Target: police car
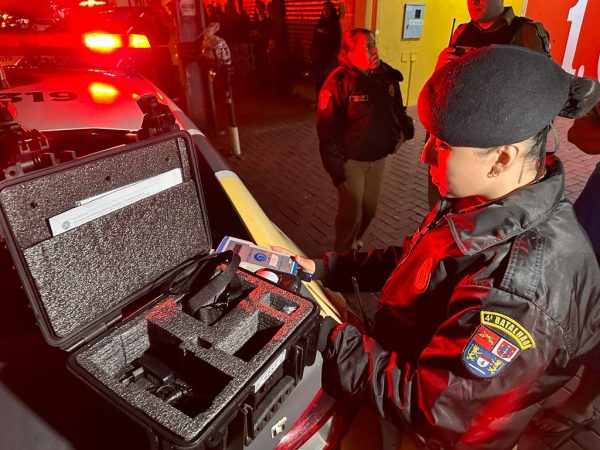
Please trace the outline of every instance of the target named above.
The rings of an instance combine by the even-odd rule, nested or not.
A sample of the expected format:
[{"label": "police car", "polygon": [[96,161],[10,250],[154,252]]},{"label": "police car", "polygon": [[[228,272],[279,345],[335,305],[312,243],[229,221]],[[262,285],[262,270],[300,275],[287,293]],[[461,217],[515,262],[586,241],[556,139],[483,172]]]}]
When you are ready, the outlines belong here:
[{"label": "police car", "polygon": [[35,5],[21,4],[12,0],[0,6],[0,42],[3,64],[36,65],[43,64],[58,67],[70,67],[125,70],[144,74],[162,89],[172,95],[177,95],[180,89],[177,70],[173,64],[171,53],[175,30],[172,19],[164,9],[138,6],[112,6],[112,2],[89,0],[73,2],[67,7],[54,1],[40,2]]},{"label": "police car", "polygon": [[[153,95],[171,110],[177,124],[191,135],[199,157],[201,177],[213,242],[217,243],[226,235],[253,241],[263,247],[278,245],[301,254],[300,249],[280,230],[269,219],[240,179],[204,135],[175,103],[146,78],[136,73],[90,69],[72,69],[14,64],[4,68],[0,84],[0,100],[10,111],[12,119],[0,123],[0,129],[12,120],[28,130],[39,130],[48,141],[50,149],[59,157],[68,151],[80,158],[89,153],[135,141],[144,117],[137,101],[144,96]],[[116,412],[90,397],[83,387],[78,398],[62,398],[60,385],[76,382],[64,371],[64,364],[55,364],[55,358],[40,356],[49,351],[57,354],[38,338],[19,330],[11,336],[5,332],[12,327],[3,325],[0,335],[0,368],[0,402],[2,411],[12,411],[3,420],[7,432],[0,433],[0,447],[25,448],[91,448],[90,439],[106,444],[106,440],[118,439],[117,449],[126,444],[130,448],[138,448],[146,435],[124,418],[112,419]],[[317,432],[326,421],[312,409],[304,413],[312,419],[295,426],[293,435],[285,434],[320,389],[320,355],[315,364],[306,368],[302,380],[271,420],[249,446],[256,449],[273,448],[285,437],[302,442],[313,436],[305,448],[319,448],[326,439]],[[335,315],[334,309],[327,297],[315,282],[303,284],[303,294],[317,300],[324,314]],[[29,363],[35,357],[35,370],[6,377],[7,373],[25,360]],[[111,428],[109,435],[91,437],[99,425]],[[48,405],[64,403],[66,408],[48,410]],[[34,341],[35,351],[23,351],[29,341]],[[91,414],[96,418],[92,421],[80,420]],[[10,161],[10,155],[2,155],[0,161]],[[51,366],[44,370],[44,362]]]}]

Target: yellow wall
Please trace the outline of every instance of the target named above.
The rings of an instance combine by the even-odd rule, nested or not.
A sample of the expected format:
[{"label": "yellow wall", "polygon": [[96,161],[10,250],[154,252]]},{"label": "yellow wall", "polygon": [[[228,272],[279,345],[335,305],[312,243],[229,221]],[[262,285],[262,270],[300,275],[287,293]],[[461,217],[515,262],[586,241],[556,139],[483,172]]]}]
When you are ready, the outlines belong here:
[{"label": "yellow wall", "polygon": [[[454,17],[457,25],[469,20],[466,0],[416,0],[412,1],[398,0],[378,0],[377,9],[377,22],[376,37],[377,45],[381,58],[389,64],[401,71],[404,76],[404,81],[401,85],[404,101],[409,105],[415,105],[420,90],[434,68],[439,52],[448,45]],[[404,7],[405,3],[414,4],[425,4],[423,30],[421,39],[402,39],[402,30],[404,18]],[[517,15],[522,14],[524,0],[505,0],[505,6],[512,6]],[[410,92],[407,91],[410,83]]]}]

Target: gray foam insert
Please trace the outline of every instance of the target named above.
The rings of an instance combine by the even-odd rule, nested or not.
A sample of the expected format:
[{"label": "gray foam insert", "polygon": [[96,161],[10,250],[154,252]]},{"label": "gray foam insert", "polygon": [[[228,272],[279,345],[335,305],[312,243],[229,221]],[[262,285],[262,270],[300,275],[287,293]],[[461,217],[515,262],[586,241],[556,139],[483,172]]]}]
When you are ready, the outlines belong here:
[{"label": "gray foam insert", "polygon": [[208,243],[202,227],[202,212],[196,200],[195,184],[189,181],[128,206],[26,249],[24,255],[53,330],[57,336],[67,336],[101,316],[129,296],[152,282],[167,270],[208,248]]},{"label": "gray foam insert", "polygon": [[[101,320],[103,316],[118,311],[128,296],[151,284],[161,275],[177,266],[187,259],[210,248],[207,225],[204,221],[201,201],[191,176],[188,152],[186,141],[180,137],[171,137],[159,142],[138,145],[125,151],[107,151],[102,159],[80,160],[86,164],[65,164],[60,171],[39,176],[2,189],[0,193],[0,202],[17,244],[22,252],[26,265],[39,297],[35,299],[45,313],[50,333],[60,338],[67,338]],[[52,236],[48,223],[49,218],[75,207],[79,201],[177,168],[181,168],[183,183],[136,202],[57,236]]]},{"label": "gray foam insert", "polygon": [[[76,363],[104,385],[106,390],[118,396],[130,405],[186,441],[197,438],[236,396],[251,383],[256,384],[256,380],[265,369],[270,358],[281,353],[290,336],[307,318],[315,308],[313,303],[243,272],[239,272],[245,285],[255,287],[249,296],[211,327],[184,313],[176,298],[166,298],[142,314],[117,328],[98,341],[75,356]],[[166,403],[137,383],[125,384],[121,381],[124,373],[132,368],[131,363],[147,350],[180,372],[176,374],[192,386],[198,397],[207,396],[211,399],[195,414],[186,413]],[[262,342],[245,360],[238,352],[265,330],[270,330],[267,342]]]},{"label": "gray foam insert", "polygon": [[185,142],[179,138],[139,148],[135,151],[116,155],[46,176],[41,177],[3,189],[0,193],[0,201],[7,217],[16,240],[20,247],[27,248],[36,243],[52,237],[47,219],[74,207],[77,201],[147,178],[178,168],[182,168],[183,181],[190,180],[189,163],[185,154]]}]

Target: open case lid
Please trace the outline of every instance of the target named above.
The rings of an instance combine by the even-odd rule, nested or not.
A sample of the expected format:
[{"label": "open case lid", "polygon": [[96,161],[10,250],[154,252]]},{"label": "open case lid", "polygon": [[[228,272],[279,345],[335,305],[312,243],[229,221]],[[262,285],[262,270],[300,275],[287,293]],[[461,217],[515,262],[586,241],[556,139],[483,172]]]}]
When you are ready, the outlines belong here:
[{"label": "open case lid", "polygon": [[182,263],[195,255],[206,253],[212,246],[199,175],[195,150],[188,133],[182,131],[111,149],[0,183],[0,225],[26,293],[47,343],[69,350],[87,342],[120,320],[123,307],[153,289]]}]

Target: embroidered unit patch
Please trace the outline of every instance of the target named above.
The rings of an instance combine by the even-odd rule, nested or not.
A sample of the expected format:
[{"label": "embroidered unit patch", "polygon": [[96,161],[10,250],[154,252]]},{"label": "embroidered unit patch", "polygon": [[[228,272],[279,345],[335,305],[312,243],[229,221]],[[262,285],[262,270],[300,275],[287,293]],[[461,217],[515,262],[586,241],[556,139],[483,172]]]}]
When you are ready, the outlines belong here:
[{"label": "embroidered unit patch", "polygon": [[319,96],[318,105],[319,109],[323,110],[327,109],[328,105],[332,96],[332,92],[326,89],[321,89]]},{"label": "embroidered unit patch", "polygon": [[515,341],[521,350],[535,347],[535,342],[533,338],[527,330],[523,326],[513,319],[505,315],[496,312],[488,311],[481,311],[481,323],[500,331],[506,334]]},{"label": "embroidered unit patch", "polygon": [[350,95],[349,98],[350,102],[368,102],[369,100],[369,96],[367,95]]},{"label": "embroidered unit patch", "polygon": [[482,378],[491,378],[497,376],[520,351],[517,347],[499,336],[484,325],[480,325],[463,351],[462,360],[468,370],[475,375]]},{"label": "embroidered unit patch", "polygon": [[489,311],[481,311],[481,323],[463,350],[462,359],[467,369],[473,374],[482,378],[492,378],[500,374],[513,359],[521,352],[529,348],[535,347],[535,343],[529,332],[521,325],[513,319],[505,315]]}]

